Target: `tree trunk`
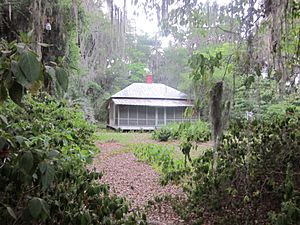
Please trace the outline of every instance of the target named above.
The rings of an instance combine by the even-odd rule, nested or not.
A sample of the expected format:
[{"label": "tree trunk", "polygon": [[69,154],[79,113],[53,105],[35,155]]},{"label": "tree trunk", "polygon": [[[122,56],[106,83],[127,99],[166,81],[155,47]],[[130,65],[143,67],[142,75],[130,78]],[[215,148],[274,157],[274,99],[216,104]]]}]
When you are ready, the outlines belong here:
[{"label": "tree trunk", "polygon": [[217,169],[218,155],[218,148],[220,140],[220,138],[222,130],[222,104],[223,86],[223,82],[217,82],[212,88],[210,92],[211,102],[210,110],[210,114],[212,126],[212,135],[214,144],[213,145],[213,171],[215,174]]},{"label": "tree trunk", "polygon": [[39,56],[41,58],[42,58],[42,54],[41,45],[37,44],[43,42],[42,33],[43,35],[43,29],[41,21],[43,19],[41,15],[42,6],[41,1],[43,0],[34,0],[32,4],[33,4],[32,9],[32,26],[35,40],[33,45],[36,52]]}]

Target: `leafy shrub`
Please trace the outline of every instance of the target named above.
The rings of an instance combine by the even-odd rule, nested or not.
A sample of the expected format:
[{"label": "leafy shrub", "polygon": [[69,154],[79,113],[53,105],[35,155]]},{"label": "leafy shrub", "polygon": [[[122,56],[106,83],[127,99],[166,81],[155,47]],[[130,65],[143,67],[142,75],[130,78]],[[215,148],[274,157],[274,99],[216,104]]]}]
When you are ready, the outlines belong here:
[{"label": "leafy shrub", "polygon": [[265,107],[264,111],[263,118],[268,119],[274,117],[272,116],[277,116],[279,115],[284,116],[286,113],[286,111],[291,105],[293,109],[299,112],[300,112],[300,98],[297,94],[296,96],[290,95],[287,99],[283,101],[276,104],[272,104]]},{"label": "leafy shrub", "polygon": [[[199,120],[196,122],[191,124],[187,123],[189,124],[186,126],[187,137],[191,138],[189,139],[198,142],[204,142],[209,140],[211,135],[210,130],[208,123],[200,120]],[[183,133],[184,131],[180,132]]]},{"label": "leafy shrub", "polygon": [[54,87],[56,94],[60,95],[67,91],[68,87],[68,71],[57,65],[54,67],[43,64],[36,53],[30,49],[32,31],[27,34],[21,33],[20,36],[21,40],[23,39],[24,43],[18,43],[15,41],[9,43],[2,39],[0,42],[0,69],[1,67],[0,76],[0,104],[8,98],[8,97],[17,104],[21,105],[22,98],[27,91],[35,95],[39,89],[44,85],[45,89],[49,90]]},{"label": "leafy shrub", "polygon": [[183,130],[184,128],[185,130],[185,123],[171,123],[166,126],[170,131],[171,135],[170,138],[175,140],[180,139],[181,134]]},{"label": "leafy shrub", "polygon": [[25,97],[22,108],[8,100],[0,108],[0,189],[0,218],[1,224],[137,224],[136,215],[125,216],[128,211],[128,206],[124,199],[109,194],[109,186],[98,184],[97,180],[101,178],[101,174],[86,169],[87,163],[91,161],[93,154],[96,150],[93,137],[94,129],[90,124],[86,123],[78,107],[68,108],[64,102],[58,102],[47,95],[42,94],[37,98]]},{"label": "leafy shrub", "polygon": [[145,144],[141,145],[134,145],[133,150],[134,153],[136,157],[143,161],[145,161],[153,165],[154,165],[162,171],[167,171],[173,168],[174,168],[175,164],[180,164],[179,161],[174,161],[172,155],[173,150],[174,152],[174,148],[161,145]]},{"label": "leafy shrub", "polygon": [[285,184],[284,197],[283,195],[284,200],[281,204],[281,209],[278,213],[274,212],[270,212],[269,214],[272,222],[272,224],[281,225],[292,225],[300,221],[300,208],[299,197],[299,193],[295,194],[294,190],[295,191],[293,179],[293,173],[291,169],[291,165],[289,163],[288,166],[285,180]]},{"label": "leafy shrub", "polygon": [[208,220],[215,224],[265,224],[269,223],[278,224],[298,224],[300,216],[300,191],[299,174],[300,170],[299,163],[300,158],[299,145],[300,136],[299,127],[300,114],[292,108],[288,108],[285,115],[278,115],[273,117],[268,120],[258,120],[250,121],[240,120],[232,121],[228,132],[224,134],[219,150],[219,159],[216,173],[213,176],[212,165],[212,151],[205,152],[205,154],[194,161],[190,181],[184,186],[189,196],[187,205],[182,212],[186,217],[187,213],[196,222]]},{"label": "leafy shrub", "polygon": [[184,136],[188,138],[192,141],[200,142],[204,142],[209,140],[211,135],[210,130],[208,123],[200,120],[197,120],[199,121],[193,123],[189,122],[179,123],[172,123],[162,127],[158,129],[153,132],[153,139],[161,141],[167,141],[169,138],[174,139],[179,139],[183,137]]},{"label": "leafy shrub", "polygon": [[171,132],[169,128],[167,127],[162,127],[154,131],[152,135],[153,139],[160,141],[168,141],[171,136]]},{"label": "leafy shrub", "polygon": [[143,161],[148,162],[156,168],[162,173],[161,182],[163,185],[168,183],[169,181],[178,182],[183,176],[189,172],[189,168],[185,168],[183,160],[175,159],[173,158],[173,154],[174,148],[160,145],[147,144],[143,145],[137,145],[133,146],[133,151],[136,157]]}]

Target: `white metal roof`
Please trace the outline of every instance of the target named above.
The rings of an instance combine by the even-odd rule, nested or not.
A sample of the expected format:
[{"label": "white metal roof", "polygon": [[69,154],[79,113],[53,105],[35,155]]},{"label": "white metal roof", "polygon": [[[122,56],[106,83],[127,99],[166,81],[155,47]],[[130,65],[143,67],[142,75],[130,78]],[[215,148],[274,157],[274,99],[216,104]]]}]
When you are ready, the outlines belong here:
[{"label": "white metal roof", "polygon": [[112,98],[146,98],[153,99],[151,98],[160,99],[187,99],[187,95],[175,89],[160,83],[133,83],[119,92],[112,96]]},{"label": "white metal roof", "polygon": [[182,107],[193,106],[190,102],[183,100],[177,100],[159,99],[113,99],[113,102],[118,105],[130,105],[149,106],[154,106],[173,107]]}]

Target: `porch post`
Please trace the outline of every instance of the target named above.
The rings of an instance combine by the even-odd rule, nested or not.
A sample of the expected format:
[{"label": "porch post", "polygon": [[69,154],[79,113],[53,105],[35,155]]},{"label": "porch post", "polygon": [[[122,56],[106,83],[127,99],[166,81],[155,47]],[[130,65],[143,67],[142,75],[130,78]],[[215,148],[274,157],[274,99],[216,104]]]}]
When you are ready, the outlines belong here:
[{"label": "porch post", "polygon": [[158,111],[156,106],[155,108],[155,126],[159,125],[158,124]]},{"label": "porch post", "polygon": [[146,127],[149,123],[148,122],[148,106],[144,106],[146,107],[146,122],[145,120]]},{"label": "porch post", "polygon": [[164,125],[168,124],[166,122],[166,107],[164,107]]},{"label": "porch post", "polygon": [[137,126],[139,126],[139,106],[137,106]]},{"label": "porch post", "polygon": [[118,109],[118,122],[117,126],[119,127],[120,123],[120,118],[119,105],[116,105],[116,106]]},{"label": "porch post", "polygon": [[176,122],[177,122],[176,119],[175,115],[176,107],[173,107],[173,121]]},{"label": "porch post", "polygon": [[112,115],[112,119],[111,123],[113,123],[110,125],[114,126],[115,124],[115,105],[116,104],[112,103],[112,110],[111,111]]},{"label": "porch post", "polygon": [[129,109],[130,105],[128,106],[127,107],[127,124],[129,127],[130,122],[130,118]]}]

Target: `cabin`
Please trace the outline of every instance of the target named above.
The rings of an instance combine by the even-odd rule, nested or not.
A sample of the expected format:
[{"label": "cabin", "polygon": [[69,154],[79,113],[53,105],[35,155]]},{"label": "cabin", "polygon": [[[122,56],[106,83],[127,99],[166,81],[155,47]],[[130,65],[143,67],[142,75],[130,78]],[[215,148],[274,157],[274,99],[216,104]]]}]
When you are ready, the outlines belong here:
[{"label": "cabin", "polygon": [[134,83],[125,88],[111,97],[108,104],[109,116],[109,122],[108,127],[115,129],[128,130],[153,130],[163,125],[174,122],[194,121],[199,119],[199,114],[195,115],[191,118],[185,118],[184,113],[187,107],[192,107],[193,105],[191,100],[189,100],[187,95],[169,86],[159,83],[151,83],[148,78],[148,83]]}]

